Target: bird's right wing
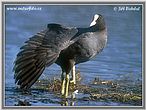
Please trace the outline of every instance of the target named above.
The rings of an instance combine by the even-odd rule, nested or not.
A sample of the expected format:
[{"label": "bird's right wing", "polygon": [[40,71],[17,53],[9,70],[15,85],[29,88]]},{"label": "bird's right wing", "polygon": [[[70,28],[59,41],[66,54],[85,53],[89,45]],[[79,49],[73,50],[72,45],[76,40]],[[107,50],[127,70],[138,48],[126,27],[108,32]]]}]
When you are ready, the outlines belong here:
[{"label": "bird's right wing", "polygon": [[70,40],[77,32],[77,30],[75,29],[71,29],[56,27],[48,27],[47,29],[40,32],[35,35],[25,42],[26,44],[20,48],[21,50],[17,55],[15,62],[14,70],[15,74],[14,73],[15,83],[19,84],[21,89],[27,89],[31,87],[36,81],[40,76],[44,70],[46,66],[49,66],[54,63],[57,59],[61,50],[62,50],[71,44],[72,41],[73,43],[73,39],[71,42]]}]

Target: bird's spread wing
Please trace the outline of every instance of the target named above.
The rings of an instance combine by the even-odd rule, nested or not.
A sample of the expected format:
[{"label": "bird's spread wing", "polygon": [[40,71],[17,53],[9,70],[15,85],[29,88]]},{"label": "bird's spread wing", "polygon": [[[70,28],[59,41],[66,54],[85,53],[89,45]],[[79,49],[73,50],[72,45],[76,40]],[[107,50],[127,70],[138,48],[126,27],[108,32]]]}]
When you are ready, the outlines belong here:
[{"label": "bird's spread wing", "polygon": [[26,44],[20,48],[21,50],[17,55],[15,62],[14,70],[15,74],[14,73],[15,83],[16,83],[23,89],[27,89],[31,87],[36,81],[42,73],[47,65],[48,66],[49,66],[54,63],[57,59],[59,55],[60,51],[64,49],[72,43],[70,42],[74,42],[74,40],[71,41],[72,37],[77,33],[77,31],[74,27],[74,29],[64,28],[59,25],[60,26],[55,26],[51,24],[49,25],[47,29],[40,32],[35,35],[25,42]]}]

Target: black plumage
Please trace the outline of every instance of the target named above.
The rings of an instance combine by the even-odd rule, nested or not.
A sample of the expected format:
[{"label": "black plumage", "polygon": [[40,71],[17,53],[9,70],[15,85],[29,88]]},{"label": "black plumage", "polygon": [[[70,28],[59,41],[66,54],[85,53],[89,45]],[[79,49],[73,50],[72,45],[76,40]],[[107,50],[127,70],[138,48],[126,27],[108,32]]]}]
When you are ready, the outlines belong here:
[{"label": "black plumage", "polygon": [[54,63],[59,64],[62,69],[63,72],[66,72],[66,74],[69,74],[73,66],[73,65],[85,62],[89,60],[98,54],[105,47],[107,39],[107,31],[103,16],[102,15],[98,15],[96,14],[92,23],[90,27],[86,28],[78,28],[66,27],[59,24],[48,24],[47,29],[44,30],[38,33],[25,42],[25,45],[20,48],[21,50],[17,55],[14,68],[15,76],[14,74],[15,82],[23,89],[27,89],[31,87],[36,81],[42,73],[46,67],[47,67]]}]

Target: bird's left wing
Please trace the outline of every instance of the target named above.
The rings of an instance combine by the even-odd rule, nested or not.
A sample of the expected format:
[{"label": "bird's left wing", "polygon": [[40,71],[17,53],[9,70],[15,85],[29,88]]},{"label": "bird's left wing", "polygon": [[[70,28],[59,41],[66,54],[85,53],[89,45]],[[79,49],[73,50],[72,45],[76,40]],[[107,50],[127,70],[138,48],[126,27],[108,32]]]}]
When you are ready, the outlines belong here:
[{"label": "bird's left wing", "polygon": [[65,49],[68,46],[77,40],[77,36],[75,39],[72,39],[76,34],[78,32],[77,29],[73,28],[66,28],[62,27],[59,25],[55,26],[51,24],[47,29],[40,32],[35,35],[25,42],[26,44],[20,48],[21,50],[17,55],[15,62],[14,70],[15,74],[14,73],[15,83],[16,83],[23,89],[27,89],[31,87],[36,81],[40,76],[44,70],[46,66],[49,66],[54,63],[57,59],[61,50]]}]

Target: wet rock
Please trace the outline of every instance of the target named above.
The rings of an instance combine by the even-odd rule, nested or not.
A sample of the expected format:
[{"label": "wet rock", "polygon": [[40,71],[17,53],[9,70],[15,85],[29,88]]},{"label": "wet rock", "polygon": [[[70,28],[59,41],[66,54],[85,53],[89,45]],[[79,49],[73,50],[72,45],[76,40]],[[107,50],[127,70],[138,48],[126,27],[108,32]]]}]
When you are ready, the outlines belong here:
[{"label": "wet rock", "polygon": [[102,85],[111,86],[113,88],[118,88],[116,87],[120,85],[119,84],[115,82],[108,80],[110,81],[106,80],[108,81],[104,80],[102,80],[98,77],[95,77],[95,78],[91,83],[91,84],[96,85]]}]

